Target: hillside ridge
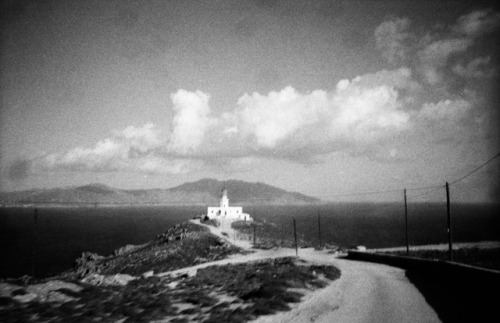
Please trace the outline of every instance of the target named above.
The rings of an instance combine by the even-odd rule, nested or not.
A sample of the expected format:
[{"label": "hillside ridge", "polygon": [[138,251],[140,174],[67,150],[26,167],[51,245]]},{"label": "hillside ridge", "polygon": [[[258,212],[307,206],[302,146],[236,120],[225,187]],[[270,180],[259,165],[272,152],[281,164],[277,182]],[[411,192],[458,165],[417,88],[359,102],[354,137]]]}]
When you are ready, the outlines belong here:
[{"label": "hillside ridge", "polygon": [[5,205],[48,204],[92,204],[161,205],[216,205],[220,199],[221,190],[225,187],[228,191],[228,196],[231,203],[238,203],[243,205],[260,204],[299,204],[318,203],[319,199],[296,192],[292,192],[260,182],[255,183],[236,180],[221,181],[209,178],[205,178],[194,182],[187,182],[177,186],[166,189],[118,189],[102,183],[92,183],[79,186],[63,187],[48,189],[33,189],[22,191],[0,193],[0,203]]}]

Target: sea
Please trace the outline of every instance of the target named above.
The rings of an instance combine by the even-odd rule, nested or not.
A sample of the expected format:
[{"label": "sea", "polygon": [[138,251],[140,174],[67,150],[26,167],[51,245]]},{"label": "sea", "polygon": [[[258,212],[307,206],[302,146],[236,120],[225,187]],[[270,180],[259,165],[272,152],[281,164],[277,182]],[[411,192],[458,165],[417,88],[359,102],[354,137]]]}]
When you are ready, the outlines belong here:
[{"label": "sea", "polygon": [[[115,207],[18,207],[0,208],[0,278],[28,275],[39,278],[48,277],[72,268],[76,260],[85,251],[106,255],[125,245],[146,243],[173,226],[205,212],[205,206],[165,206]],[[336,203],[332,204],[289,206],[267,205],[245,206],[244,212],[249,213],[257,222],[266,222],[274,225],[285,239],[292,239],[294,221],[298,238],[313,243],[319,242],[346,247],[362,245],[368,248],[380,248],[406,245],[406,226],[404,205],[396,203]],[[500,241],[500,204],[452,204],[451,213],[452,238],[454,242]],[[445,203],[417,203],[408,205],[407,220],[409,245],[446,243],[448,239],[447,211]]]}]

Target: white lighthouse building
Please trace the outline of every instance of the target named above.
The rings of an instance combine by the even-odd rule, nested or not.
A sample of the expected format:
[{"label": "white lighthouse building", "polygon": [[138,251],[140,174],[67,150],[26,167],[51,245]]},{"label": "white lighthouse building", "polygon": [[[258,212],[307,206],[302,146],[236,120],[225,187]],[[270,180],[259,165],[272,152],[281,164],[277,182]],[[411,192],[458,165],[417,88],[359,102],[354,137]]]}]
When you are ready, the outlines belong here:
[{"label": "white lighthouse building", "polygon": [[224,187],[221,194],[221,198],[219,207],[208,207],[207,211],[207,215],[209,219],[230,220],[238,220],[253,221],[249,214],[243,213],[242,207],[229,207],[229,200],[227,196],[227,191]]}]

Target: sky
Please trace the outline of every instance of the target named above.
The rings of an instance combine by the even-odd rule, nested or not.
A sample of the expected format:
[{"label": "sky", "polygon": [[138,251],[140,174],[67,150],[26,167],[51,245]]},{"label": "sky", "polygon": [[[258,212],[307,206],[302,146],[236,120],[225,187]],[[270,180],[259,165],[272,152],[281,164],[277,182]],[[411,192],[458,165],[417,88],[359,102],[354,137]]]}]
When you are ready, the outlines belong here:
[{"label": "sky", "polygon": [[[499,152],[499,98],[498,94],[500,9],[493,1],[386,1],[382,0],[326,1],[139,1],[14,0],[1,2],[0,125],[0,190],[9,191],[102,183],[122,189],[167,188],[204,178],[231,179],[265,183],[327,200],[338,201],[348,200],[379,201],[401,199],[403,188],[409,189],[410,201],[443,200],[445,182],[452,182],[469,173]],[[450,187],[454,201],[500,201],[500,166],[497,159]],[[354,194],[395,190],[392,194]],[[438,185],[438,190],[411,190]]]}]

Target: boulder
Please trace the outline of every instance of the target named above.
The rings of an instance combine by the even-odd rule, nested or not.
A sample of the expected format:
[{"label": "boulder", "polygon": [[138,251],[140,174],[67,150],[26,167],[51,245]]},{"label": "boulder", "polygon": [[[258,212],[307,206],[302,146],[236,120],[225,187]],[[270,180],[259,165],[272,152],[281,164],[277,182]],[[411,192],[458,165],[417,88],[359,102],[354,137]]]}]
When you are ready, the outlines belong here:
[{"label": "boulder", "polygon": [[119,274],[106,276],[106,275],[93,274],[86,277],[81,282],[97,286],[123,286],[128,284],[132,280],[138,279],[136,277],[126,274]]},{"label": "boulder", "polygon": [[120,256],[134,251],[138,249],[139,247],[140,246],[132,245],[127,245],[125,246],[120,248],[114,251],[114,255],[116,256]]},{"label": "boulder", "polygon": [[149,270],[151,271],[144,272],[142,275],[143,278],[148,278],[153,276],[154,274],[154,270]]},{"label": "boulder", "polygon": [[76,269],[76,273],[78,277],[84,277],[88,275],[95,274],[100,272],[99,261],[106,258],[95,253],[87,252],[83,252],[81,257],[76,259],[76,264],[75,262]]}]

